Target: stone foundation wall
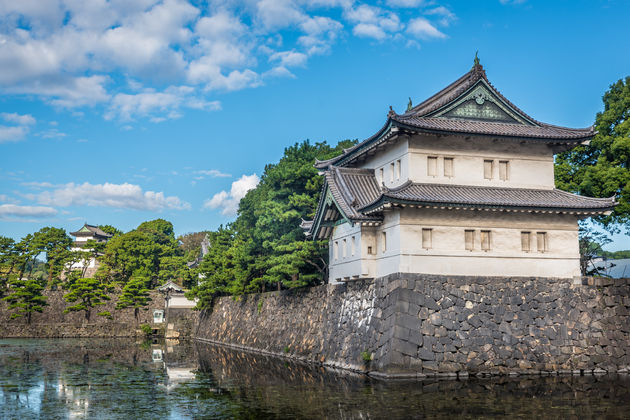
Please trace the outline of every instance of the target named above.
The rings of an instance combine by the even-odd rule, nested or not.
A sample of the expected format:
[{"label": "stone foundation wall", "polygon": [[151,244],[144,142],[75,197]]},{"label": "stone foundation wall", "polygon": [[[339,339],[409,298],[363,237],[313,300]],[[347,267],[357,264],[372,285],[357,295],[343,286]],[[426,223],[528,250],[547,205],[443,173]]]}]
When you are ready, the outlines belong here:
[{"label": "stone foundation wall", "polygon": [[604,280],[586,279],[575,285],[572,279],[443,276],[398,273],[371,281],[365,280],[298,290],[244,296],[239,299],[225,297],[217,300],[213,311],[202,311],[195,336],[202,340],[350,369],[368,371],[375,375],[420,377],[435,375],[502,374],[554,372],[574,373],[627,371],[630,365],[630,280]]},{"label": "stone foundation wall", "polygon": [[339,285],[328,285],[302,289],[246,295],[239,298],[225,297],[216,300],[213,310],[202,311],[195,337],[203,341],[218,343],[284,357],[288,357],[356,370],[364,370],[361,353],[375,345],[372,321],[375,309],[374,282],[358,281]]},{"label": "stone foundation wall", "polygon": [[[13,337],[39,337],[43,338],[64,337],[129,337],[143,335],[139,328],[140,324],[147,323],[159,328],[165,328],[164,324],[153,324],[153,309],[164,309],[164,300],[162,295],[153,291],[151,295],[152,300],[147,311],[140,309],[137,321],[134,316],[134,310],[129,308],[120,310],[115,309],[117,296],[112,295],[110,300],[104,305],[93,308],[90,320],[86,320],[83,312],[63,313],[64,309],[69,305],[63,298],[65,291],[46,291],[48,306],[45,306],[42,313],[33,313],[30,326],[28,325],[25,316],[11,320],[12,311],[8,310],[9,303],[0,299],[0,337],[4,338]],[[111,320],[96,314],[103,311],[108,311],[114,316]]]}]

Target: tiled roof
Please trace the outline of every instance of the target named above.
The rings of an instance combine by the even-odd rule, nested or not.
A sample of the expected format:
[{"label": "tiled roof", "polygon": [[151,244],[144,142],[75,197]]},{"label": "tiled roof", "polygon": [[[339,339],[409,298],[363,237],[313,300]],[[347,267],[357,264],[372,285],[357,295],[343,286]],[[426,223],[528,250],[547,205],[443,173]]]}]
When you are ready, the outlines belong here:
[{"label": "tiled roof", "polygon": [[362,214],[356,210],[365,206],[379,197],[379,188],[372,170],[366,169],[346,168],[332,167],[325,174],[327,184],[333,197],[345,215],[352,220],[373,220],[375,217]]},{"label": "tiled roof", "polygon": [[423,184],[409,182],[396,189],[386,191],[377,199],[360,209],[362,212],[369,213],[380,207],[383,203],[390,202],[433,205],[441,205],[486,208],[503,208],[540,209],[558,211],[569,211],[602,212],[613,208],[615,204],[614,198],[593,198],[576,195],[556,189],[534,189],[476,186],[433,184]]},{"label": "tiled roof", "polygon": [[[106,238],[114,236],[108,233],[107,233],[102,230],[97,226],[86,224],[82,227],[82,228],[75,232],[73,232],[69,233],[73,236],[91,236],[90,233],[91,233],[97,236],[105,237]],[[82,231],[84,227],[86,229],[90,232],[88,232]]]},{"label": "tiled roof", "polygon": [[485,121],[442,118],[423,117],[411,115],[392,115],[391,119],[412,128],[440,132],[448,132],[513,137],[533,139],[566,140],[584,140],[593,137],[594,131],[592,127],[580,129],[574,129],[546,124],[534,125],[530,125]]}]

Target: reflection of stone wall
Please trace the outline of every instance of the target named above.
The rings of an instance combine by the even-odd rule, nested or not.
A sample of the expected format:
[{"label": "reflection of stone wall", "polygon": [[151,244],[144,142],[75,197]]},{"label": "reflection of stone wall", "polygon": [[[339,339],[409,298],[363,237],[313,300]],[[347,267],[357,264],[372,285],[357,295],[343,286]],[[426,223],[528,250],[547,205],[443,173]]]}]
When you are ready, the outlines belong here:
[{"label": "reflection of stone wall", "polygon": [[[63,313],[64,309],[71,304],[63,300],[64,291],[46,291],[48,306],[44,307],[43,313],[33,313],[31,325],[27,325],[25,317],[14,319],[10,318],[12,312],[7,309],[8,303],[0,299],[0,337],[129,337],[143,334],[137,329],[139,325],[144,323],[153,324],[153,309],[164,309],[163,295],[153,291],[151,295],[152,300],[147,311],[140,309],[137,322],[132,308],[116,310],[117,296],[112,295],[111,300],[104,305],[93,308],[89,323],[85,320],[84,312]],[[114,316],[112,320],[96,315],[103,311],[108,311]],[[155,326],[163,328],[164,324],[158,324]]]},{"label": "reflection of stone wall", "polygon": [[166,327],[165,336],[168,338],[179,338],[190,337],[193,335],[199,316],[199,311],[188,308],[168,308],[166,311]]},{"label": "reflection of stone wall", "polygon": [[[212,377],[216,383],[213,389],[215,395],[226,395],[248,407],[264,407],[264,412],[257,417],[282,418],[406,419],[411,418],[461,418],[498,417],[539,418],[543,412],[548,418],[627,418],[627,406],[630,396],[630,377],[610,375],[600,376],[571,376],[471,378],[464,380],[446,380],[430,378],[419,381],[378,381],[362,375],[343,375],[338,371],[262,355],[198,343],[200,371]],[[201,400],[204,406],[213,405]]]},{"label": "reflection of stone wall", "polygon": [[[362,281],[297,290],[218,299],[213,312],[202,312],[197,332],[199,339],[358,370],[367,369],[387,374],[484,373],[504,374],[511,372],[532,373],[542,371],[621,371],[630,368],[630,284],[627,279],[575,285],[571,279],[472,277],[453,277],[410,274],[395,274],[371,281]],[[373,355],[373,361],[366,367],[360,353],[366,350]]]}]

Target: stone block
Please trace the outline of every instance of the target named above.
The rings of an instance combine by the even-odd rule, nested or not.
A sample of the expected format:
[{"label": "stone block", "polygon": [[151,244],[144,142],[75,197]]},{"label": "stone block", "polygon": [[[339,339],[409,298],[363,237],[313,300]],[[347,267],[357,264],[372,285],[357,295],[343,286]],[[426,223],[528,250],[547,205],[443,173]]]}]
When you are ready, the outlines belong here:
[{"label": "stone block", "polygon": [[[432,350],[427,348],[423,346],[418,349],[417,353],[417,357],[422,360],[425,361],[434,361],[435,359],[435,354]],[[425,367],[428,365],[425,363],[423,363],[423,367]]]}]

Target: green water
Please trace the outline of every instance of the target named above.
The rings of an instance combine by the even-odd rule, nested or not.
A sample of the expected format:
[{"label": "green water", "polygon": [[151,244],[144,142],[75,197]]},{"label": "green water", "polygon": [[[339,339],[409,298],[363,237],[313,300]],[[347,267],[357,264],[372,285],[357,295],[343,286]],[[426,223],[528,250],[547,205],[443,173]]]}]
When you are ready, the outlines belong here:
[{"label": "green water", "polygon": [[430,418],[630,418],[630,377],[613,375],[606,376],[513,378],[385,382],[354,375],[199,343],[173,342],[155,344],[121,340],[5,340],[0,340],[0,419],[128,419],[232,418],[385,419]]}]

